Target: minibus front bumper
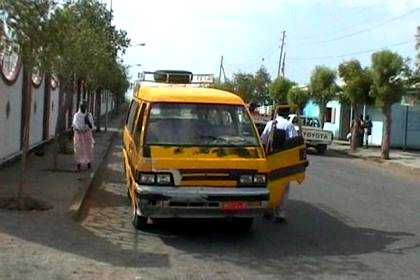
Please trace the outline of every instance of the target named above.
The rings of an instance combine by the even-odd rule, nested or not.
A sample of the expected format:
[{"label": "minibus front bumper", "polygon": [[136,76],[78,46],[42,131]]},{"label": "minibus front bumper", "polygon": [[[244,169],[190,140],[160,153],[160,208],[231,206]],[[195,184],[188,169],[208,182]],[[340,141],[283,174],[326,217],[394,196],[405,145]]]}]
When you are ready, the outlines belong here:
[{"label": "minibus front bumper", "polygon": [[137,197],[137,214],[153,218],[213,218],[236,217],[260,217],[266,213],[269,196],[269,192],[267,188],[237,188],[215,187],[170,187],[156,186],[136,185]]}]

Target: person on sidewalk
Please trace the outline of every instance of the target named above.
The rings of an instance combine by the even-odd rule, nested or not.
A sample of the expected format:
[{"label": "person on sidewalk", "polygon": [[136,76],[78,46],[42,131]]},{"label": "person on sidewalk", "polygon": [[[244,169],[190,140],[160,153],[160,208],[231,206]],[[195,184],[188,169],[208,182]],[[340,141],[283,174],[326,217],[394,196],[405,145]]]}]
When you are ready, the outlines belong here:
[{"label": "person on sidewalk", "polygon": [[74,131],[74,149],[75,159],[78,171],[81,171],[82,165],[86,165],[89,170],[93,159],[93,146],[94,144],[92,130],[94,129],[93,125],[94,121],[91,113],[87,112],[87,107],[84,101],[80,106],[78,111],[74,114],[72,126]]},{"label": "person on sidewalk", "polygon": [[[288,112],[278,112],[278,116],[276,117],[274,121],[272,120],[267,123],[262,134],[261,135],[261,139],[264,145],[267,147],[269,141],[269,137],[273,128],[273,123],[275,123],[275,129],[284,131],[285,139],[290,139],[298,136],[298,132],[296,131],[295,127],[291,122],[287,120]],[[285,187],[283,198],[279,202],[279,203],[275,208],[273,212],[274,218],[274,222],[279,223],[286,223],[286,206],[289,194],[290,187],[289,182]],[[270,217],[272,215],[267,213],[266,217]]]},{"label": "person on sidewalk", "polygon": [[372,132],[372,122],[369,115],[366,115],[364,123],[365,137],[365,147],[368,148],[369,142],[369,136],[371,136]]}]

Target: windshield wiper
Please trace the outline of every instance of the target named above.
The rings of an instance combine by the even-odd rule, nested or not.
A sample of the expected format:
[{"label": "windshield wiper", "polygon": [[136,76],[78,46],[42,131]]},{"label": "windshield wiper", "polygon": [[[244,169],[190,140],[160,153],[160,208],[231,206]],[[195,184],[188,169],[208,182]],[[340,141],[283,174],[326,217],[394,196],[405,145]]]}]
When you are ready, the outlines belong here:
[{"label": "windshield wiper", "polygon": [[[216,144],[211,142],[218,141],[222,141],[227,144],[231,146],[238,147],[242,147],[242,145],[234,143],[225,137],[220,136],[204,135],[198,135],[199,138],[202,138],[210,140],[205,144]],[[245,141],[244,137],[243,139],[242,137],[243,141]]]}]

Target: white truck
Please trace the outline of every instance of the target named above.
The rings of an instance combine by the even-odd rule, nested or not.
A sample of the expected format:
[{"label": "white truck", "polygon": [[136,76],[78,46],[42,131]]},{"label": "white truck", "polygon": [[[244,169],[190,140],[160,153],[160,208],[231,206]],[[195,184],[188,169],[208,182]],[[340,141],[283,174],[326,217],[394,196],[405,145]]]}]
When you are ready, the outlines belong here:
[{"label": "white truck", "polygon": [[327,146],[331,144],[333,139],[333,133],[330,131],[322,129],[320,123],[319,119],[314,117],[300,116],[295,115],[297,114],[290,114],[288,118],[295,126],[297,130],[302,129],[302,135],[305,141],[306,146],[315,148],[319,154],[323,154],[327,151]]}]

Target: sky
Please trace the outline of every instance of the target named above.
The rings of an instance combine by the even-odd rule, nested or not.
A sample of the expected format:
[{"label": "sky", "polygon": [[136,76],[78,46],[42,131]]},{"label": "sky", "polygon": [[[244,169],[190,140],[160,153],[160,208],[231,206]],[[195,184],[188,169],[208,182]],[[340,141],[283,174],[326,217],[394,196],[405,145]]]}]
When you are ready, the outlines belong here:
[{"label": "sky", "polygon": [[[125,64],[131,65],[130,74],[134,80],[139,71],[152,71],[162,69],[190,70],[194,73],[213,73],[217,77],[219,73],[220,56],[224,55],[224,67],[229,78],[238,71],[253,73],[263,65],[267,68],[272,77],[276,77],[279,57],[282,31],[286,31],[285,48],[286,55],[285,66],[285,76],[303,85],[309,82],[311,72],[316,65],[325,65],[336,69],[343,60],[357,58],[367,67],[370,63],[370,57],[373,51],[388,48],[414,60],[415,56],[415,32],[420,23],[420,0],[255,0],[214,0],[210,1],[190,0],[171,1],[167,0],[113,0],[114,24],[119,28],[127,31],[132,44],[145,43],[143,47],[131,46],[123,57]],[[109,5],[112,0],[102,0]]]}]

